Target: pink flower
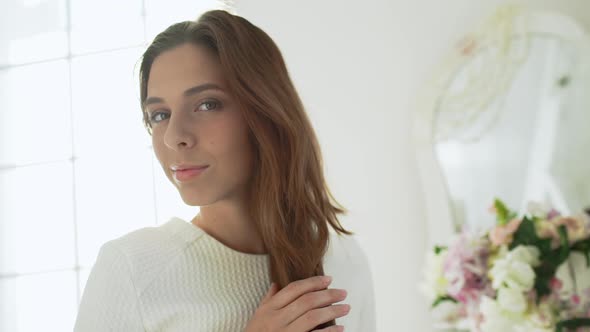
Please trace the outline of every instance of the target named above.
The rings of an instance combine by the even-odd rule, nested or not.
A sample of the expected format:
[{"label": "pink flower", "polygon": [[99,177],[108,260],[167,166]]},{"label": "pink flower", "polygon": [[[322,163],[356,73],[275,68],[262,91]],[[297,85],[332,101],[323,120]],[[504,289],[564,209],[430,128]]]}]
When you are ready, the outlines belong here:
[{"label": "pink flower", "polygon": [[579,295],[575,294],[576,295],[572,295],[571,299],[572,303],[576,304],[574,305],[579,305],[581,301]]},{"label": "pink flower", "polygon": [[566,229],[569,242],[573,243],[586,238],[590,236],[590,232],[588,229],[588,220],[583,216],[566,217],[558,216],[550,220],[542,220],[538,222],[536,226],[538,235],[542,238],[552,238],[552,247],[555,248],[559,247],[561,243],[558,228],[563,225]]},{"label": "pink flower", "polygon": [[547,219],[552,219],[561,215],[562,214],[558,211],[552,208],[548,213],[547,215]]},{"label": "pink flower", "polygon": [[492,291],[486,274],[487,268],[488,250],[489,242],[479,237],[464,233],[458,235],[449,247],[445,261],[443,265],[443,274],[448,283],[448,294],[466,306],[468,312],[470,307],[476,306],[482,294]]},{"label": "pink flower", "polygon": [[566,227],[568,238],[571,242],[575,242],[585,238],[589,235],[586,229],[586,220],[580,216],[574,217],[560,217],[554,220],[555,225],[559,227],[560,225],[564,225]]},{"label": "pink flower", "polygon": [[559,279],[555,277],[553,277],[550,281],[550,287],[553,291],[557,291],[561,290],[563,286],[563,282]]},{"label": "pink flower", "polygon": [[510,243],[512,240],[512,236],[514,232],[516,232],[522,221],[522,219],[515,218],[513,219],[505,225],[499,225],[494,228],[489,234],[489,238],[492,243],[497,246]]}]

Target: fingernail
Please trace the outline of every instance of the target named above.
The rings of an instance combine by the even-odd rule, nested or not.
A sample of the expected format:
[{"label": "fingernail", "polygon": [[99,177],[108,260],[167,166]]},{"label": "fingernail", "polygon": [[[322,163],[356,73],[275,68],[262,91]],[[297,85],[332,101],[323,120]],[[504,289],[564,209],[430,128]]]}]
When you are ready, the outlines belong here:
[{"label": "fingernail", "polygon": [[337,327],[337,331],[341,332],[344,331],[344,326],[338,325]]},{"label": "fingernail", "polygon": [[329,283],[332,281],[332,277],[330,276],[324,276],[323,278],[324,282]]}]

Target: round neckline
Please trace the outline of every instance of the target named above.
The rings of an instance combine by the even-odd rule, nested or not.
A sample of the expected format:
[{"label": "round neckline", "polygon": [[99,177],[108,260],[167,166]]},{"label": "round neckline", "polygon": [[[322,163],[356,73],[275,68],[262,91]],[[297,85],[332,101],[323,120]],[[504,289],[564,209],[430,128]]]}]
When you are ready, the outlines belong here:
[{"label": "round neckline", "polygon": [[243,252],[239,251],[227,246],[198,226],[179,217],[172,217],[171,222],[177,222],[186,228],[191,230],[190,231],[198,233],[216,246],[221,248],[221,249],[230,253],[234,255],[245,257],[252,259],[262,259],[266,260],[270,256],[267,254],[255,254]]}]

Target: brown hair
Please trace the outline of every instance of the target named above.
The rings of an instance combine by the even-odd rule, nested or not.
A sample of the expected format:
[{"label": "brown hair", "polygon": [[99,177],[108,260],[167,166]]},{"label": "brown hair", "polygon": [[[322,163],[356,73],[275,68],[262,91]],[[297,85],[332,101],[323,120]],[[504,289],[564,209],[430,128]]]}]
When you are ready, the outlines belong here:
[{"label": "brown hair", "polygon": [[[141,106],[145,102],[151,65],[156,57],[165,51],[186,43],[193,43],[211,49],[220,62],[230,93],[236,100],[250,129],[250,135],[256,151],[255,164],[250,197],[251,215],[260,233],[270,257],[270,278],[282,288],[293,281],[323,274],[323,257],[328,247],[329,237],[328,224],[338,233],[350,235],[354,233],[344,229],[337,218],[338,214],[346,213],[345,209],[335,201],[325,182],[320,148],[316,136],[300,99],[291,80],[279,49],[270,37],[262,30],[245,19],[221,10],[213,10],[205,13],[195,21],[187,21],[174,24],[158,35],[143,54],[140,70],[140,88]],[[146,110],[142,107],[144,124],[151,136],[151,126]]]}]

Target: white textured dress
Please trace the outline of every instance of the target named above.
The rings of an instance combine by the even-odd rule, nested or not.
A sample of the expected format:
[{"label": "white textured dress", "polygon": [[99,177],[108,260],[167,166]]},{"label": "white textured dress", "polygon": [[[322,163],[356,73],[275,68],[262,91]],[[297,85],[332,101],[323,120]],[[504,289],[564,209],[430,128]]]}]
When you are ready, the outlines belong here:
[{"label": "white textured dress", "polygon": [[[270,279],[268,275],[268,255],[257,255],[238,252],[226,246],[193,224],[174,216],[167,222],[159,226],[142,228],[105,243],[100,250],[85,287],[74,328],[75,332],[108,331],[179,331],[195,331],[235,332],[242,331],[270,286]],[[365,254],[353,237],[337,235],[331,231],[330,245],[324,259],[325,274],[333,276],[333,283],[328,287],[346,289],[349,295],[343,302],[351,305],[350,314],[336,321],[348,331],[375,332],[374,292],[371,273]]]}]

